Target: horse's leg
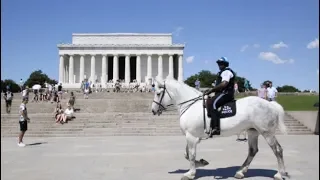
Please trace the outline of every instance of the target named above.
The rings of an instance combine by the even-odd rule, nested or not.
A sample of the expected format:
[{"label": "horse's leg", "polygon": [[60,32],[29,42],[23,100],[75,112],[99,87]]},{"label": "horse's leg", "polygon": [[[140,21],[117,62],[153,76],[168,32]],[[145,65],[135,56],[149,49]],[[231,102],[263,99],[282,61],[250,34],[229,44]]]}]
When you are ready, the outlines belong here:
[{"label": "horse's leg", "polygon": [[196,174],[196,149],[197,145],[199,142],[199,138],[197,138],[193,136],[189,133],[188,132],[186,133],[187,147],[188,153],[187,153],[189,157],[190,167],[189,171],[185,173],[181,179],[182,180],[187,180],[194,179]]},{"label": "horse's leg", "polygon": [[189,162],[189,152],[188,145],[187,143],[185,150],[184,156]]},{"label": "horse's leg", "polygon": [[[201,167],[203,167],[209,164],[206,160],[202,159],[198,160],[200,161],[196,160],[195,162],[196,166],[196,168]],[[189,152],[188,145],[187,143],[185,150],[184,156],[189,162]]]},{"label": "horse's leg", "polygon": [[282,176],[289,176],[287,172],[285,171],[285,167],[283,157],[283,150],[281,146],[278,142],[274,134],[275,133],[273,133],[266,132],[262,134],[273,151],[277,159],[278,163],[278,172],[274,175],[274,179],[279,180],[283,180]]},{"label": "horse's leg", "polygon": [[254,157],[258,151],[258,140],[259,132],[257,130],[253,129],[249,129],[248,131],[247,129],[248,139],[248,144],[249,148],[248,155],[245,161],[238,171],[236,172],[235,177],[236,178],[240,179],[244,177],[244,173],[246,173],[250,164],[252,161]]}]

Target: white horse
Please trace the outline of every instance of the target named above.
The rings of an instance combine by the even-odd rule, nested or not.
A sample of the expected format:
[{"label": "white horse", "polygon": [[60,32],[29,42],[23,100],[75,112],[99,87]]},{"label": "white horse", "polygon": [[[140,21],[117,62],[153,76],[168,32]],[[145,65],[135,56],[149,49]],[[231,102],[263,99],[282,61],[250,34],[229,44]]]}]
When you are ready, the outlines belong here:
[{"label": "white horse", "polygon": [[[258,151],[258,137],[260,134],[264,137],[276,156],[278,163],[278,172],[273,176],[277,180],[282,180],[282,176],[288,176],[285,170],[283,155],[283,150],[275,136],[277,127],[284,135],[286,132],[286,128],[284,124],[284,111],[281,105],[275,102],[269,102],[258,97],[250,96],[252,97],[246,97],[236,101],[237,112],[235,116],[221,119],[220,127],[221,129],[221,133],[220,137],[238,134],[247,129],[248,137],[248,142],[249,148],[248,155],[244,163],[236,173],[234,178],[243,178],[251,162]],[[203,108],[202,93],[191,87],[181,82],[172,79],[168,79],[163,82],[156,80],[155,87],[156,89],[153,103],[152,104],[152,111],[154,115],[158,114],[159,115],[170,106],[173,105],[178,108],[180,115],[180,127],[187,140],[185,158],[190,161],[190,170],[183,175],[182,179],[185,180],[194,179],[196,175],[196,167],[204,166],[208,164],[208,162],[202,159],[200,161],[196,161],[196,148],[200,140],[208,138],[208,135],[204,132],[204,127],[209,127],[210,123],[210,118],[207,117],[207,112]],[[204,125],[204,114],[206,118],[206,122]]]}]

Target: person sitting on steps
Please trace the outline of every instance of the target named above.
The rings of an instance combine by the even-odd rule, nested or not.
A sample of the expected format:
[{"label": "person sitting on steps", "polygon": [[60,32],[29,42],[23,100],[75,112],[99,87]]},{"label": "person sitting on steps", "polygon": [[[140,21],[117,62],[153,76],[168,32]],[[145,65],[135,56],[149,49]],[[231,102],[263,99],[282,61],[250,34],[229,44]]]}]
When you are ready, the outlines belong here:
[{"label": "person sitting on steps", "polygon": [[211,119],[209,135],[211,137],[214,135],[220,135],[220,115],[218,112],[218,108],[231,101],[234,100],[234,87],[235,73],[229,68],[229,63],[225,57],[222,57],[216,61],[219,67],[220,71],[217,75],[217,79],[215,87],[210,90],[205,91],[203,95],[208,95],[212,93],[212,92],[216,92],[214,97],[212,97],[213,107],[213,111],[211,114]]}]

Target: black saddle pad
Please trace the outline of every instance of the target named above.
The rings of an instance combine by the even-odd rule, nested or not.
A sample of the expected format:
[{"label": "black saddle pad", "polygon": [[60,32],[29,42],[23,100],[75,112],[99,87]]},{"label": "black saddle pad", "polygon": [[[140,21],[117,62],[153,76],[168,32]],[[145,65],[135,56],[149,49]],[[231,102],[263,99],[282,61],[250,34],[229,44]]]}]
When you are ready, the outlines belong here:
[{"label": "black saddle pad", "polygon": [[236,100],[234,100],[232,101],[227,103],[222,106],[219,111],[220,117],[221,118],[226,118],[234,116],[236,113]]}]

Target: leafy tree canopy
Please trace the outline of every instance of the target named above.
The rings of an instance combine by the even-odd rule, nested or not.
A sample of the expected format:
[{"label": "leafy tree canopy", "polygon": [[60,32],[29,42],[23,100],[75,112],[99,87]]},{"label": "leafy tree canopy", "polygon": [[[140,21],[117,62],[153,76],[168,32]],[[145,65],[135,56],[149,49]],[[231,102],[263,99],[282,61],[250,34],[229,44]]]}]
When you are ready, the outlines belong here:
[{"label": "leafy tree canopy", "polygon": [[277,87],[278,92],[302,92],[300,90],[293,86],[289,85],[283,85],[285,86]]},{"label": "leafy tree canopy", "polygon": [[18,84],[14,81],[10,79],[4,79],[6,80],[1,80],[1,92],[5,92],[6,91],[6,87],[9,86],[11,91],[11,92],[15,93],[16,92],[20,92],[20,88]]},{"label": "leafy tree canopy", "polygon": [[44,86],[45,81],[46,82],[50,84],[57,84],[57,81],[53,79],[51,79],[44,73],[40,70],[35,70],[37,71],[32,72],[29,77],[26,81],[24,85],[27,86],[31,87],[36,84],[41,84],[39,85]]},{"label": "leafy tree canopy", "polygon": [[[198,78],[200,82],[200,87],[203,88],[212,87],[212,83],[217,79],[217,74],[211,73],[211,72],[207,70],[203,70],[198,73],[194,75],[191,76],[185,80],[185,83],[192,87],[195,87],[195,82]],[[236,77],[235,81],[237,82],[239,91],[242,92],[244,91],[244,84],[245,78],[236,76]],[[249,82],[249,89],[252,90],[252,88],[250,82],[251,81],[247,81]]]}]

